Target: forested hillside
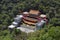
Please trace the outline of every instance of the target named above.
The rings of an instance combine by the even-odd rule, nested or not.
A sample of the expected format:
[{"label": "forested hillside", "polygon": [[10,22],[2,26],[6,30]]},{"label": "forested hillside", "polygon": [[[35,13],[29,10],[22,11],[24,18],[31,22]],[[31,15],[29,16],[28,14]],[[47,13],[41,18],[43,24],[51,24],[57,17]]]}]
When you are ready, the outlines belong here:
[{"label": "forested hillside", "polygon": [[[60,40],[60,0],[0,0],[0,40]],[[49,21],[48,25],[43,28],[43,29],[33,33],[28,34],[28,36],[26,36],[27,34],[15,29],[14,29],[13,33],[10,34],[9,29],[8,31],[8,26],[11,24],[14,19],[13,18],[18,14],[20,14],[20,11],[28,11],[29,8],[34,8],[32,7],[36,7],[36,9],[41,10],[43,10],[43,14],[44,12],[47,16],[49,20]],[[37,8],[37,6],[38,6],[38,7]]]}]

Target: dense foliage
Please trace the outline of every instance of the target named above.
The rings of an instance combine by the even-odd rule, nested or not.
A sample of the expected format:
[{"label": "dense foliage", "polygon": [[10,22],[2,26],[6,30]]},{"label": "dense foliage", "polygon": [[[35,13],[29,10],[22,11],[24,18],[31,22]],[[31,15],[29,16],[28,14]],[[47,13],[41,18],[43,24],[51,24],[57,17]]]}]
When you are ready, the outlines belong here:
[{"label": "dense foliage", "polygon": [[[49,29],[45,28],[41,30],[34,33],[30,33],[27,40],[60,40],[60,27],[59,26],[57,27],[52,27]],[[47,30],[48,30],[48,31],[47,32]]]},{"label": "dense foliage", "polygon": [[[31,34],[29,34],[30,36],[29,35],[28,40],[60,40],[60,0],[48,0],[50,1],[46,0],[0,0],[0,40],[24,40],[25,39],[26,40],[27,36],[26,35],[28,34],[22,33],[20,30],[19,33],[17,29],[17,32],[14,28],[15,32],[14,30],[13,33],[10,34],[10,33],[7,27],[8,27],[8,24],[9,26],[12,22],[14,17],[18,14],[19,14],[20,10],[22,11],[26,11],[30,8],[36,7],[36,9],[41,10],[43,10],[43,13],[47,13],[46,14],[49,19],[49,23],[47,27],[46,25],[46,30],[44,27],[43,29]],[[18,36],[17,34],[18,32]],[[57,28],[57,26],[58,26],[58,27]],[[20,32],[21,32],[21,33],[20,34]]]}]

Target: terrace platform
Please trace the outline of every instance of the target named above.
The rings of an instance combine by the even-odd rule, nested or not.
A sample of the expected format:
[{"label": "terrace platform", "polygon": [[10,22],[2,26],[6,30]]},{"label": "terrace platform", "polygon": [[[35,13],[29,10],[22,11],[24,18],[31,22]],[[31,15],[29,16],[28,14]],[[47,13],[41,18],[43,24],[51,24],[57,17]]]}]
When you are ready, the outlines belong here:
[{"label": "terrace platform", "polygon": [[19,27],[16,28],[19,29],[23,32],[28,33],[36,31],[35,25],[34,27],[32,26],[26,25],[24,24]]}]

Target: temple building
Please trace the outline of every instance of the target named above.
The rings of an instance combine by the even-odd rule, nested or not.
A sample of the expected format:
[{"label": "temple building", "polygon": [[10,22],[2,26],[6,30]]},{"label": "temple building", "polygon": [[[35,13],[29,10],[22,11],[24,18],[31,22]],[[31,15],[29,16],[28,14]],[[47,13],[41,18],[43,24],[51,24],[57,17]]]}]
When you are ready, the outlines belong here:
[{"label": "temple building", "polygon": [[19,29],[24,32],[28,33],[33,32],[42,28],[43,26],[43,25],[47,23],[47,19],[45,18],[47,18],[45,14],[43,14],[38,10],[31,9],[29,12],[23,12],[22,15],[16,15],[18,16],[14,18],[14,22],[8,27],[11,28],[17,27],[17,29]]}]

